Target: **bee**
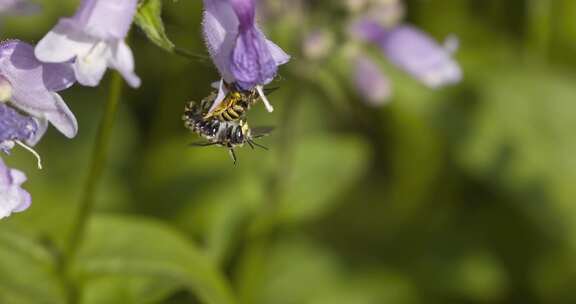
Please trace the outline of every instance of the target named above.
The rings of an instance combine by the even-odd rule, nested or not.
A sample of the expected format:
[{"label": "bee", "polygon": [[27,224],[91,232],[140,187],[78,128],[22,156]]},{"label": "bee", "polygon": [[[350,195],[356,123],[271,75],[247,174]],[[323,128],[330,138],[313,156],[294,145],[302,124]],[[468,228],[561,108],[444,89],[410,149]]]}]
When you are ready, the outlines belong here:
[{"label": "bee", "polygon": [[[205,120],[214,117],[221,121],[236,121],[244,117],[246,113],[251,107],[262,98],[256,88],[251,90],[243,90],[235,84],[228,84],[224,83],[228,92],[221,103],[213,109],[203,116]],[[205,99],[211,105],[215,100],[217,95],[215,92]],[[267,94],[277,89],[275,88],[268,89],[264,89],[263,93]]]},{"label": "bee", "polygon": [[186,106],[183,118],[186,127],[201,136],[204,140],[200,142],[192,143],[191,146],[208,146],[217,145],[227,148],[235,165],[237,162],[237,158],[234,149],[242,146],[247,143],[253,150],[255,146],[268,150],[265,146],[258,144],[253,140],[268,135],[273,129],[267,127],[251,129],[246,121],[242,119],[234,121],[221,121],[215,117],[205,118],[206,109],[211,103],[208,98],[203,100],[200,104],[193,102],[189,102]]}]

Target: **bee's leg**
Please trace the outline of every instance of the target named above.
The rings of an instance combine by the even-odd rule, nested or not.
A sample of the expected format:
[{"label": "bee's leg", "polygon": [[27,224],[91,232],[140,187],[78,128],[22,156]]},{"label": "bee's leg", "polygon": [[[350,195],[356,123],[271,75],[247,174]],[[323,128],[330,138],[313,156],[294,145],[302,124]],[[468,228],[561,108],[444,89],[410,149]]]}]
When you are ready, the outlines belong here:
[{"label": "bee's leg", "polygon": [[247,140],[249,141],[246,141],[252,150],[254,150],[255,147],[253,142],[251,140]]},{"label": "bee's leg", "polygon": [[229,148],[229,153],[233,161],[234,165],[238,164],[237,163],[237,158],[235,152],[233,148]]},{"label": "bee's leg", "polygon": [[248,140],[247,142],[251,145],[249,146],[253,146],[254,145],[259,147],[265,150],[269,150],[266,146],[259,144],[252,140]]}]

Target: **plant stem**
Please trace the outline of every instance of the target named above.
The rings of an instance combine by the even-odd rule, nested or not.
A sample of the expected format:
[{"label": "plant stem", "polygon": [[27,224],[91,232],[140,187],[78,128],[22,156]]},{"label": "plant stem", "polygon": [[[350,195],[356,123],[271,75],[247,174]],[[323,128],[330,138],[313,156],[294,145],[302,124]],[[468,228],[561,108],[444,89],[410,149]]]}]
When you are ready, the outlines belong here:
[{"label": "plant stem", "polygon": [[552,22],[553,15],[552,14],[552,0],[530,0],[527,4],[527,19],[526,23],[527,39],[527,47],[530,58],[534,57],[541,61],[546,62],[550,55]]},{"label": "plant stem", "polygon": [[87,179],[80,200],[79,207],[70,236],[67,253],[69,257],[73,256],[78,248],[84,233],[95,202],[95,193],[107,160],[108,149],[114,125],[114,122],[122,92],[123,81],[120,75],[115,71],[111,79],[109,95],[106,103],[104,112],[101,120],[92,154],[92,158]]},{"label": "plant stem", "polygon": [[246,245],[242,255],[237,276],[237,284],[240,303],[256,303],[256,297],[255,291],[261,286],[264,279],[265,265],[269,247],[272,236],[278,227],[278,215],[287,178],[290,174],[290,169],[293,161],[294,145],[294,129],[297,123],[296,114],[298,108],[299,98],[296,98],[298,90],[292,90],[293,93],[289,94],[285,99],[287,105],[283,110],[280,122],[280,127],[277,133],[279,138],[277,144],[274,149],[277,153],[279,158],[278,167],[269,178],[268,185],[269,189],[264,204],[249,226],[245,238]]},{"label": "plant stem", "polygon": [[93,149],[91,162],[87,178],[79,202],[78,210],[72,224],[68,242],[62,261],[62,274],[64,278],[64,284],[68,291],[68,303],[77,303],[79,300],[79,289],[70,272],[70,267],[76,255],[86,230],[90,215],[93,210],[96,190],[106,163],[108,149],[114,125],[114,121],[117,111],[122,91],[123,81],[120,75],[115,71],[111,79],[109,95],[104,110]]}]

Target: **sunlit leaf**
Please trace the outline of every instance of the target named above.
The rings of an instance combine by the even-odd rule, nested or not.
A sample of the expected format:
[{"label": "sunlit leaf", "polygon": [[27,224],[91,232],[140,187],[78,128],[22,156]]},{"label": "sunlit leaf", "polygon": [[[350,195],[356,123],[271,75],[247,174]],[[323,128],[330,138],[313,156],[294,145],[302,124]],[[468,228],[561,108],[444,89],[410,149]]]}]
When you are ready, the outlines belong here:
[{"label": "sunlit leaf", "polygon": [[146,0],[139,2],[138,11],[135,18],[135,22],[144,32],[149,39],[158,46],[170,52],[174,50],[175,46],[168,37],[165,30],[161,15],[162,11],[162,0]]},{"label": "sunlit leaf", "polygon": [[57,271],[52,254],[33,240],[23,235],[8,230],[6,226],[0,229],[0,303],[65,303],[64,292],[60,285],[60,280],[57,275]]},{"label": "sunlit leaf", "polygon": [[179,282],[206,303],[216,303],[221,304],[234,303],[234,300],[223,277],[219,274],[212,261],[199,252],[191,242],[171,228],[153,220],[114,216],[100,216],[95,218],[91,224],[78,259],[76,263],[76,271],[81,278],[88,278],[104,275],[138,275],[144,277],[151,277],[164,282],[169,281]]},{"label": "sunlit leaf", "polygon": [[281,203],[280,215],[287,221],[293,221],[308,220],[321,215],[333,204],[338,202],[338,196],[351,187],[366,169],[368,157],[368,153],[365,143],[354,137],[325,136],[316,138],[312,137],[298,142],[293,155],[292,166],[288,167],[286,172],[281,173],[285,175],[284,194]]},{"label": "sunlit leaf", "polygon": [[414,288],[411,281],[395,273],[378,267],[373,268],[369,271],[353,271],[346,267],[345,261],[332,252],[309,240],[295,239],[284,241],[273,246],[269,256],[266,260],[266,270],[265,279],[259,288],[258,303],[293,304],[305,303],[340,304],[352,303],[359,304],[386,303],[418,303]]},{"label": "sunlit leaf", "polygon": [[165,299],[183,285],[175,280],[160,280],[152,276],[106,275],[93,278],[87,281],[83,290],[81,303],[87,304],[122,303],[129,304],[154,303],[158,303]]},{"label": "sunlit leaf", "polygon": [[576,111],[574,78],[567,75],[533,67],[531,68],[517,68],[487,74],[483,81],[482,91],[479,95],[458,104],[464,109],[465,121],[460,125],[455,127],[458,132],[458,156],[461,165],[473,175],[530,201],[540,203],[536,204],[523,203],[519,206],[536,221],[540,223],[543,230],[555,235],[561,228],[570,227],[576,230],[573,224],[576,217],[576,209],[573,202],[576,192],[573,183],[576,176],[576,165],[574,158],[576,147],[573,131],[576,127]]}]

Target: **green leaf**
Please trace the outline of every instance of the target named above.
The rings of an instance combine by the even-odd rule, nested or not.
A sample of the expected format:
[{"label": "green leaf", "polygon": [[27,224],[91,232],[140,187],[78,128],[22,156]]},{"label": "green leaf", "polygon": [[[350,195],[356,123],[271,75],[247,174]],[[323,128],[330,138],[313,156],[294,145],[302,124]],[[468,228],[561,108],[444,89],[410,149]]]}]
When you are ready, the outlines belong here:
[{"label": "green leaf", "polygon": [[234,299],[224,278],[220,275],[213,262],[202,254],[194,245],[181,234],[162,223],[147,219],[141,218],[114,216],[100,216],[94,218],[90,226],[84,243],[74,267],[77,275],[82,279],[87,280],[101,276],[114,275],[136,276],[154,278],[161,284],[167,281],[177,282],[187,288],[206,303],[220,304],[235,303]]},{"label": "green leaf", "polygon": [[0,229],[0,303],[64,303],[64,292],[59,284],[59,280],[56,273],[56,268],[52,255],[43,247],[33,240],[23,235],[8,230],[6,226]]},{"label": "green leaf", "polygon": [[498,188],[523,199],[518,207],[537,223],[542,230],[556,237],[563,234],[572,243],[576,229],[576,208],[574,207],[576,168],[574,157],[576,153],[576,144],[573,131],[576,127],[576,104],[574,100],[576,93],[573,75],[561,73],[535,66],[514,67],[513,69],[492,70],[481,78],[482,87],[475,101],[457,104],[462,110],[464,119],[451,128],[458,131],[455,137],[458,159],[461,166],[476,177],[492,184]]},{"label": "green leaf", "polygon": [[170,40],[166,34],[161,16],[162,8],[162,0],[144,0],[139,4],[137,13],[135,19],[136,24],[141,28],[149,39],[158,46],[170,52],[174,52],[175,45]]},{"label": "green leaf", "polygon": [[297,237],[279,242],[272,247],[269,255],[265,262],[265,279],[259,288],[256,303],[293,304],[305,303],[338,304],[352,303],[359,304],[384,303],[419,303],[415,295],[415,284],[407,278],[394,272],[384,269],[378,265],[371,265],[370,270],[361,270],[356,267],[347,267],[345,260],[337,255],[333,251],[323,247],[314,242],[303,237]]},{"label": "green leaf", "polygon": [[318,217],[339,201],[338,196],[346,191],[360,177],[367,167],[368,151],[366,144],[357,138],[351,137],[319,136],[307,138],[298,144],[293,156],[293,166],[286,174],[285,191],[281,204],[280,216],[287,221],[293,221],[308,220]]},{"label": "green leaf", "polygon": [[136,304],[155,303],[161,302],[167,298],[179,288],[183,285],[174,280],[158,280],[156,277],[120,275],[106,275],[88,280],[83,291],[83,297],[81,303],[86,304],[123,303],[127,304],[132,303]]}]

